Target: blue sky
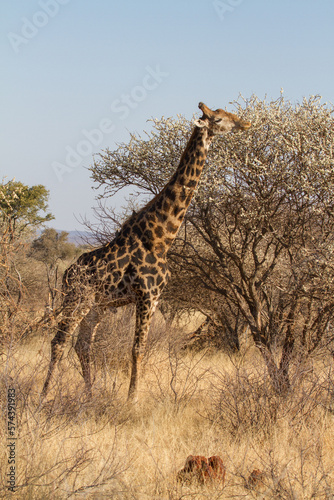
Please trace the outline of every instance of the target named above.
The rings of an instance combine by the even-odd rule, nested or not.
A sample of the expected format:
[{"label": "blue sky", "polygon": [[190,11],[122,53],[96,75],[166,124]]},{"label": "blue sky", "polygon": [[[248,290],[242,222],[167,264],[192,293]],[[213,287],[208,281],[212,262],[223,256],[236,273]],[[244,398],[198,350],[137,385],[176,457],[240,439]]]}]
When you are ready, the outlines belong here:
[{"label": "blue sky", "polygon": [[[311,94],[321,94],[325,102],[334,102],[333,69],[334,35],[334,2],[330,0],[171,0],[165,3],[154,0],[126,0],[119,2],[108,0],[16,0],[12,2],[2,2],[0,21],[1,45],[1,152],[0,175],[9,179],[13,178],[29,185],[44,184],[50,191],[50,209],[56,218],[51,225],[64,230],[82,229],[78,221],[82,217],[93,218],[91,209],[95,204],[96,192],[87,169],[92,163],[93,154],[106,147],[115,148],[117,143],[128,140],[130,132],[141,132],[150,126],[145,122],[152,117],[184,115],[190,120],[200,100],[214,108],[225,107],[241,93],[248,98],[253,92],[260,97],[277,98],[282,87],[286,97],[294,103]],[[115,208],[124,205],[123,194],[106,201]]]}]

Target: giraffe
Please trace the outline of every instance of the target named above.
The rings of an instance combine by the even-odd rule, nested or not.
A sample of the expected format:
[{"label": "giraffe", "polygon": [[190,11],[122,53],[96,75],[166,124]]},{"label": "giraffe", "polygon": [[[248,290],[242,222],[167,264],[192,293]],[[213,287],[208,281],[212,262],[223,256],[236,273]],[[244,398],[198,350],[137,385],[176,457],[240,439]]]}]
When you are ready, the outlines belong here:
[{"label": "giraffe", "polygon": [[220,109],[213,111],[204,104],[199,102],[199,107],[203,114],[201,118],[194,120],[194,128],[176,170],[161,192],[125,222],[112,241],[99,248],[84,253],[65,272],[63,278],[63,290],[62,317],[58,325],[57,332],[51,343],[51,359],[42,392],[42,399],[46,394],[55,368],[62,356],[67,339],[73,335],[76,329],[80,325],[78,337],[74,348],[80,361],[87,394],[91,397],[90,349],[103,312],[108,308],[122,306],[133,302],[136,306],[136,318],[134,339],[132,351],[132,364],[128,396],[129,400],[136,399],[140,366],[145,349],[150,323],[162,291],[168,280],[167,253],[177,234],[193,196],[201,175],[210,144],[215,136],[230,132],[246,130],[252,125],[235,115]]}]

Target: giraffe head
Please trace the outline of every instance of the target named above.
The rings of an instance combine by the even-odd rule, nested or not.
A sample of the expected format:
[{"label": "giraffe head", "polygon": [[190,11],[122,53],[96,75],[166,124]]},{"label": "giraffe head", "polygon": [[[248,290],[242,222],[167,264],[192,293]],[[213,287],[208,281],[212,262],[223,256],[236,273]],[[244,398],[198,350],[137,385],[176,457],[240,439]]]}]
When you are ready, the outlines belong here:
[{"label": "giraffe head", "polygon": [[209,108],[202,102],[198,105],[202,112],[203,112],[203,116],[201,118],[194,121],[195,125],[200,128],[206,128],[210,130],[214,135],[219,135],[230,132],[234,132],[246,130],[250,128],[251,123],[243,120],[236,115],[232,113],[227,112],[221,109],[218,109],[214,111]]}]

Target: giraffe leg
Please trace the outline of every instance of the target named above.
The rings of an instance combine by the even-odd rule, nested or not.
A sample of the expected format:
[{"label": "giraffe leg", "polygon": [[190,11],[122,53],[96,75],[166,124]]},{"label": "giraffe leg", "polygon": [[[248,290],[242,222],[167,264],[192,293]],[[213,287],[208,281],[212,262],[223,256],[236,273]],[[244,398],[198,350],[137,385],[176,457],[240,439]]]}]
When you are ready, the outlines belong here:
[{"label": "giraffe leg", "polygon": [[51,342],[51,358],[46,378],[43,387],[41,396],[43,400],[48,391],[49,385],[51,379],[56,365],[61,358],[62,357],[66,341],[66,333],[62,329],[58,329],[57,333]]},{"label": "giraffe leg", "polygon": [[136,325],[133,348],[132,349],[132,365],[130,383],[128,395],[128,400],[135,400],[137,397],[139,375],[141,362],[144,354],[150,325],[158,300],[155,296],[153,301],[149,294],[145,294],[139,297],[136,302]]},{"label": "giraffe leg", "polygon": [[59,325],[58,330],[55,336],[51,342],[51,358],[46,379],[45,380],[41,395],[41,397],[43,400],[48,391],[49,385],[55,369],[62,356],[68,339],[74,332],[78,325],[81,321],[83,315],[87,314],[87,308],[85,309],[81,309],[76,315],[62,320]]},{"label": "giraffe leg", "polygon": [[81,322],[77,341],[74,348],[80,361],[82,369],[82,374],[84,379],[87,395],[90,400],[92,397],[92,391],[90,363],[91,347],[95,337],[96,332],[101,320],[101,316],[96,308],[92,308],[87,315]]}]

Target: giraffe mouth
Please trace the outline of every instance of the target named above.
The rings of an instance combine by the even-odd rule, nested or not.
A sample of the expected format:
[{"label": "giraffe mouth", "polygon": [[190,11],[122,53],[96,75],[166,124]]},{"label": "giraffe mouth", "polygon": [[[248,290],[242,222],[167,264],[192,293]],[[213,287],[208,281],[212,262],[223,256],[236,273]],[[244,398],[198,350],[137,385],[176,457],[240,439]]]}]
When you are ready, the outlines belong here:
[{"label": "giraffe mouth", "polygon": [[234,127],[234,132],[243,131],[244,131],[248,130],[251,126],[251,122],[247,122],[242,120],[240,120],[238,124],[237,122],[235,129]]},{"label": "giraffe mouth", "polygon": [[206,106],[203,102],[200,102],[198,105],[199,109],[203,112],[203,117],[210,118],[210,119],[214,118],[215,114],[216,113]]}]

